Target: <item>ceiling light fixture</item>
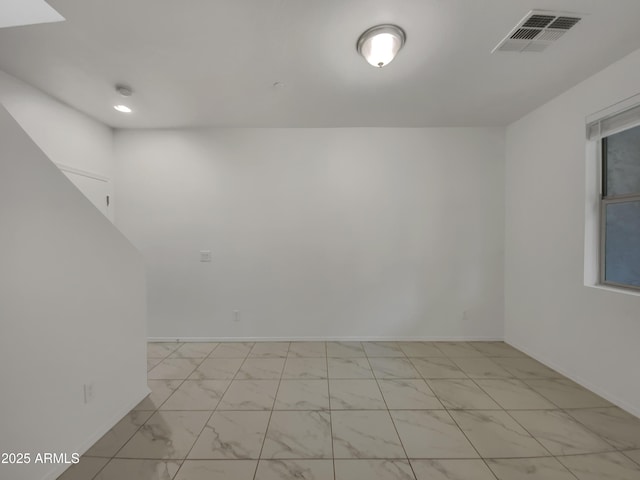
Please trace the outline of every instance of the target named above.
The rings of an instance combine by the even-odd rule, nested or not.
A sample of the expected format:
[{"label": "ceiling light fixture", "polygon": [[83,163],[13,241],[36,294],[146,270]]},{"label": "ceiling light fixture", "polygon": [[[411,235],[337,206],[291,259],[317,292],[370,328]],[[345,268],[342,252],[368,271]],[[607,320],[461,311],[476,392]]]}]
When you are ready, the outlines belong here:
[{"label": "ceiling light fixture", "polygon": [[369,64],[375,67],[382,68],[392,61],[406,42],[406,34],[401,28],[395,25],[387,24],[372,27],[366,30],[359,38],[357,44],[357,50],[365,59]]},{"label": "ceiling light fixture", "polygon": [[[126,98],[130,97],[133,93],[130,87],[122,85],[116,85],[115,89],[119,96]],[[128,106],[124,104],[117,104],[113,106],[115,110],[122,113],[132,113],[132,109]]]}]

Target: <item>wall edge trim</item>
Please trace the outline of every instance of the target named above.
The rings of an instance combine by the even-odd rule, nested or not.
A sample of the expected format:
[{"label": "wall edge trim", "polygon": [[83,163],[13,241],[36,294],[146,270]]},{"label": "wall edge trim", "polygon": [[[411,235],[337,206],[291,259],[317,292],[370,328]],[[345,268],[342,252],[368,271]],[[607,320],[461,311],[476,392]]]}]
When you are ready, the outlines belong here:
[{"label": "wall edge trim", "polygon": [[293,336],[271,337],[187,337],[176,336],[172,337],[148,337],[148,342],[152,343],[161,342],[239,342],[274,341],[504,341],[503,337],[490,336],[486,337],[476,336],[314,336]]}]

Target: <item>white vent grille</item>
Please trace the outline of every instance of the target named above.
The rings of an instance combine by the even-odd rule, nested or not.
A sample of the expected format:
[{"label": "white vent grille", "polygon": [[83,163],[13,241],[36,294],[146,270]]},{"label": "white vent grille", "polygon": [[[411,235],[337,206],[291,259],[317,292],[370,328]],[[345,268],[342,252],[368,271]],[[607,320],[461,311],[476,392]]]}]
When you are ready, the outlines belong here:
[{"label": "white vent grille", "polygon": [[535,10],[528,13],[491,52],[494,53],[498,51],[505,52],[542,52],[554,42],[561,38],[568,30],[572,28],[582,19],[582,15],[545,11],[537,11]]}]

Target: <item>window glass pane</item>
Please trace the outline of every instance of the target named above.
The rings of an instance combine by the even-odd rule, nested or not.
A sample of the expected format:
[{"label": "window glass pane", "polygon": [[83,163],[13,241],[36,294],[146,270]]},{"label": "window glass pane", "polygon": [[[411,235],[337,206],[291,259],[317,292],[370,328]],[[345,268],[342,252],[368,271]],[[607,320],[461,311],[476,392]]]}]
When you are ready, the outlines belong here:
[{"label": "window glass pane", "polygon": [[607,196],[614,196],[635,193],[640,193],[640,126],[607,137]]},{"label": "window glass pane", "polygon": [[606,204],[605,281],[640,287],[640,200],[628,202]]}]

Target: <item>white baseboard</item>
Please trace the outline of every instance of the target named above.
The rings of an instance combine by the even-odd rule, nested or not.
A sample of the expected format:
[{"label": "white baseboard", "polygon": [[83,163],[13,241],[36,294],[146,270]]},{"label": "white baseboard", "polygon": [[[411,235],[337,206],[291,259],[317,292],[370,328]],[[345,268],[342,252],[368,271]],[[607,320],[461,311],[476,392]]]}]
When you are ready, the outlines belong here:
[{"label": "white baseboard", "polygon": [[528,348],[524,347],[516,342],[505,340],[506,343],[523,352],[543,364],[560,373],[576,383],[598,395],[627,412],[635,416],[640,418],[640,409],[620,399],[599,387],[584,379],[578,375],[576,375],[553,362],[547,360],[537,353]]},{"label": "white baseboard", "polygon": [[[115,425],[147,396],[151,392],[148,387],[145,387],[139,395],[134,396],[134,401],[129,402],[115,413],[108,422],[107,422],[86,440],[82,443],[80,447],[75,449],[74,452],[82,455],[90,448]],[[41,480],[55,480],[65,471],[72,466],[70,465],[60,464],[58,465],[52,465],[55,467],[44,476]]]},{"label": "white baseboard", "polygon": [[287,337],[148,337],[148,342],[251,342],[262,341],[266,342],[275,341],[504,341],[503,337],[452,336],[342,336],[302,337],[291,336]]}]

